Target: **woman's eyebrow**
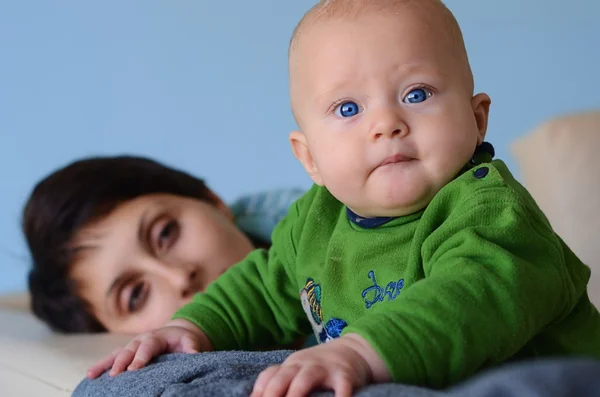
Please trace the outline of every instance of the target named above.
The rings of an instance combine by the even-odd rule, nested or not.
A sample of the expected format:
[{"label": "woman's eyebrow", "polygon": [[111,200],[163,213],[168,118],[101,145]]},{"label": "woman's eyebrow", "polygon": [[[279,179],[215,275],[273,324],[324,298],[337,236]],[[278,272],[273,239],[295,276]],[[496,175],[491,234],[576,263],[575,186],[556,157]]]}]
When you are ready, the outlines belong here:
[{"label": "woman's eyebrow", "polygon": [[137,235],[138,240],[141,246],[147,249],[149,248],[148,245],[147,231],[149,226],[148,224],[153,213],[158,213],[159,209],[165,206],[165,200],[158,200],[143,212],[140,218]]},{"label": "woman's eyebrow", "polygon": [[149,215],[152,211],[153,207],[146,209],[140,218],[140,220],[138,228],[138,232],[137,234],[138,240],[142,246],[146,246],[146,232],[148,225],[148,221]]}]

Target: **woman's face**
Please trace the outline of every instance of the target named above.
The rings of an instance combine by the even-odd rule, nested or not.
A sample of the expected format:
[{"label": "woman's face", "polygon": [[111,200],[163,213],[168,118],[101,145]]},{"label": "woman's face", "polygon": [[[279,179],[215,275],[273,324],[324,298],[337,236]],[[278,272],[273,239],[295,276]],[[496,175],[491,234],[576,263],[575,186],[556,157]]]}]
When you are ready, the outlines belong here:
[{"label": "woman's face", "polygon": [[140,333],[162,326],[183,305],[191,301],[194,294],[205,289],[208,284],[248,254],[253,248],[252,243],[235,225],[228,209],[219,199],[216,206],[199,200],[166,194],[158,194],[140,197],[122,204],[107,216],[83,229],[76,237],[75,245],[82,248],[74,264],[70,276],[79,283],[81,296],[92,305],[92,312],[109,331],[125,333]]}]

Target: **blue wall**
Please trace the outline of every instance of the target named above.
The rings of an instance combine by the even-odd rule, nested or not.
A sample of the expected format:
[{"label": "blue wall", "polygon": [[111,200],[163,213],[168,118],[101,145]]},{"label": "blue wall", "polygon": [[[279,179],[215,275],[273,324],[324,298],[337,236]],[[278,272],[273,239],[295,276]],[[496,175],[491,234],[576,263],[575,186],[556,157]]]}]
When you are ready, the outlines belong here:
[{"label": "blue wall", "polygon": [[[0,202],[0,292],[23,288],[28,259],[19,229],[20,210],[33,184],[51,170],[81,156],[96,154],[136,153],[149,155],[205,177],[211,186],[228,201],[245,192],[281,186],[309,186],[309,180],[288,149],[287,134],[295,126],[288,105],[286,58],[288,39],[297,20],[313,4],[313,0],[150,1],[111,1],[107,2],[0,0],[0,167],[2,176]],[[479,90],[487,91],[493,98],[489,135],[502,157],[509,157],[509,143],[547,118],[571,111],[600,107],[600,24],[600,3],[593,0],[573,0],[568,7],[563,0],[509,0],[499,1],[447,0],[463,28]]]}]

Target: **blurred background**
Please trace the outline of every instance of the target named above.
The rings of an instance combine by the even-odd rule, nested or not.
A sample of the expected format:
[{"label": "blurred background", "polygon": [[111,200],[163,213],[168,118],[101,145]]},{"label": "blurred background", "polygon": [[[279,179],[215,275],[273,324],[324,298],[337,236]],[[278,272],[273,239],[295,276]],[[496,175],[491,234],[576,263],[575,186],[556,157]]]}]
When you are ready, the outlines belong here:
[{"label": "blurred background", "polygon": [[[310,181],[290,151],[286,136],[295,126],[289,107],[287,83],[287,45],[293,28],[304,12],[314,4],[314,0],[145,1],[105,1],[101,2],[0,0],[0,232],[0,293],[23,290],[29,259],[20,230],[20,211],[35,182],[58,167],[87,155],[132,153],[146,155],[205,178],[210,186],[228,202],[243,194],[279,187],[310,187]],[[510,153],[510,143],[549,118],[571,112],[600,107],[600,24],[600,2],[589,0],[525,0],[445,0],[462,26],[475,77],[477,90],[489,93],[493,101],[487,139],[496,146],[498,156],[514,166]]]}]

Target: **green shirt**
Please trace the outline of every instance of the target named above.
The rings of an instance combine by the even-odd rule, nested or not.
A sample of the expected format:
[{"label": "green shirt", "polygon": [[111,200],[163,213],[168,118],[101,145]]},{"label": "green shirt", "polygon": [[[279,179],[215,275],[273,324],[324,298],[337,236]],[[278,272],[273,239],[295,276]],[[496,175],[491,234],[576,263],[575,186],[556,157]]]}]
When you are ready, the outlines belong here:
[{"label": "green shirt", "polygon": [[275,344],[286,344],[313,330],[320,342],[348,333],[356,333],[365,338],[385,362],[395,381],[433,387],[443,387],[460,381],[484,368],[512,359],[557,355],[583,355],[600,358],[600,315],[588,299],[585,288],[591,272],[552,230],[549,223],[526,190],[515,180],[502,162],[497,160],[465,172],[442,189],[425,209],[415,214],[396,218],[376,228],[363,228],[349,220],[345,207],[324,188],[315,186],[293,205],[288,214],[273,233],[273,245],[269,251],[257,250],[228,271],[174,316],[192,321],[205,331],[217,350],[258,348]]}]

